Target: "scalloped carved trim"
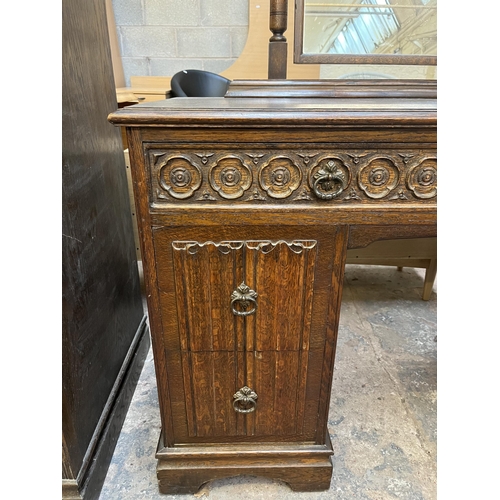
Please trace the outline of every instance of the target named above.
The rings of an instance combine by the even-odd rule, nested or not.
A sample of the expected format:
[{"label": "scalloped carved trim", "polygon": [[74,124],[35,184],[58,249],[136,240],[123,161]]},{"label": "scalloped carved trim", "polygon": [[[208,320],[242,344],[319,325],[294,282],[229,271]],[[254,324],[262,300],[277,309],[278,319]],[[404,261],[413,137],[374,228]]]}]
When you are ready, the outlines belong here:
[{"label": "scalloped carved trim", "polygon": [[225,241],[219,242],[207,241],[202,243],[195,241],[172,241],[173,250],[184,251],[192,255],[196,254],[200,248],[211,245],[215,246],[222,254],[227,254],[234,250],[239,250],[244,246],[250,249],[260,251],[265,254],[272,252],[277,247],[281,245],[285,245],[294,253],[299,254],[306,250],[314,248],[317,244],[317,240],[295,240],[291,241],[279,240],[275,241],[267,240],[249,240],[245,241]]}]

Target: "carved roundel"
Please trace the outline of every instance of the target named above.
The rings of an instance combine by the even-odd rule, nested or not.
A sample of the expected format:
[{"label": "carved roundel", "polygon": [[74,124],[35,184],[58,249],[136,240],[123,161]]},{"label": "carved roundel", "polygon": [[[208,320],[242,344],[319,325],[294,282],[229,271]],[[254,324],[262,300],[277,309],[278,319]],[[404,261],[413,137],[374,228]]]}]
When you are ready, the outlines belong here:
[{"label": "carved roundel", "polygon": [[395,164],[389,158],[376,158],[370,162],[360,170],[358,180],[359,185],[368,197],[376,199],[382,198],[386,196],[398,185],[399,179],[399,171]]},{"label": "carved roundel", "polygon": [[201,186],[202,180],[202,174],[198,167],[187,158],[183,156],[174,156],[163,162],[159,170],[159,185],[173,197],[179,199],[189,198]]},{"label": "carved roundel", "polygon": [[267,192],[270,197],[277,198],[285,198],[291,195],[300,185],[302,176],[300,169],[291,159],[283,156],[278,156],[270,159],[267,163],[263,165],[259,173],[259,182],[262,188]]},{"label": "carved roundel", "polygon": [[435,197],[437,193],[437,160],[434,158],[429,158],[424,160],[410,171],[408,178],[408,187],[414,194],[417,198],[426,199]]},{"label": "carved roundel", "polygon": [[250,170],[239,157],[230,155],[222,158],[210,169],[209,180],[212,188],[218,192],[222,198],[233,199],[241,197],[245,191],[249,188],[252,182],[252,174]]},{"label": "carved roundel", "polygon": [[335,198],[341,194],[347,187],[350,181],[350,174],[349,170],[340,158],[331,156],[326,156],[316,159],[309,173],[309,184],[317,198],[324,200],[330,200]]}]

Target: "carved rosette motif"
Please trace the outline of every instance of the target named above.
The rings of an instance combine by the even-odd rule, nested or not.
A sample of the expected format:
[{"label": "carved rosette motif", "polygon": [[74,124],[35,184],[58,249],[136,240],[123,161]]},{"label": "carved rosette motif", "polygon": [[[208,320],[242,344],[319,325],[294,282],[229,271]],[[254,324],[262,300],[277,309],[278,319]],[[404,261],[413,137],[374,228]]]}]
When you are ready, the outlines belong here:
[{"label": "carved rosette motif", "polygon": [[313,192],[319,199],[330,200],[337,197],[348,187],[350,180],[350,171],[344,162],[340,157],[332,156],[323,157],[316,159],[309,172],[309,184]]},{"label": "carved rosette motif", "polygon": [[279,199],[288,197],[300,186],[302,179],[302,174],[300,169],[290,158],[283,156],[278,156],[272,158],[263,165],[259,172],[259,182],[261,186],[267,193],[270,197]]},{"label": "carved rosette motif", "polygon": [[434,151],[352,150],[321,150],[289,151],[285,149],[268,150],[257,148],[246,151],[226,149],[219,151],[204,151],[201,147],[196,150],[161,151],[157,149],[150,151],[152,199],[160,203],[182,201],[189,198],[189,203],[215,204],[229,200],[244,203],[269,203],[286,199],[295,204],[332,202],[355,204],[385,200],[398,203],[417,198],[423,201],[431,201],[437,194],[437,159]]},{"label": "carved rosette motif", "polygon": [[435,197],[437,193],[437,160],[434,158],[429,158],[424,160],[409,171],[407,186],[417,198],[426,199]]},{"label": "carved rosette motif", "polygon": [[368,197],[376,199],[382,198],[388,195],[399,183],[399,170],[391,159],[385,158],[376,158],[370,162],[360,170],[358,177],[358,184]]},{"label": "carved rosette motif", "polygon": [[252,183],[252,174],[250,170],[245,164],[242,159],[235,155],[229,155],[220,159],[211,169],[209,175],[209,182],[213,189],[218,192],[221,197],[228,199],[235,199],[242,196]]},{"label": "carved rosette motif", "polygon": [[191,197],[197,189],[201,186],[202,180],[202,175],[200,170],[187,156],[181,155],[177,155],[160,161],[158,173],[158,179],[159,185],[173,197],[179,199],[185,199]]}]

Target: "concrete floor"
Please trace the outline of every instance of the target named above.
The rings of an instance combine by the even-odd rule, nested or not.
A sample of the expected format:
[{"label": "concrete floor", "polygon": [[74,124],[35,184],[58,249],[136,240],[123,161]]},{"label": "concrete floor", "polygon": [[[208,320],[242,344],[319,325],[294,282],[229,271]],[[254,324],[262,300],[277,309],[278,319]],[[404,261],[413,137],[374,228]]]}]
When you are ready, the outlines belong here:
[{"label": "concrete floor", "polygon": [[[401,271],[391,267],[347,265],[328,426],[334,448],[332,481],[329,491],[310,493],[292,492],[286,484],[253,477],[241,477],[214,481],[205,485],[195,496],[219,500],[247,499],[340,500],[434,500],[436,496],[436,361],[437,339],[436,324],[437,284],[429,301],[421,300],[424,270],[405,268]],[[170,499],[195,497],[189,495],[159,495],[157,486],[154,455],[160,431],[160,424],[153,359],[150,351],[125,421],[99,500]]]}]

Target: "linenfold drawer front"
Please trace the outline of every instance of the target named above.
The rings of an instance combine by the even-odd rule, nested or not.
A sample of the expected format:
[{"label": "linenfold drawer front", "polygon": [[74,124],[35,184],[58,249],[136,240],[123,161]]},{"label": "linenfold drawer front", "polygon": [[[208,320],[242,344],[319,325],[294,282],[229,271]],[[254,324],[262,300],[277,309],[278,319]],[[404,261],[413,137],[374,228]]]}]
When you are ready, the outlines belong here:
[{"label": "linenfold drawer front", "polygon": [[328,323],[332,276],[341,266],[341,256],[335,250],[339,234],[338,228],[271,227],[216,227],[160,228],[154,230],[154,239],[161,310],[164,326],[163,340],[168,359],[167,367],[176,442],[225,442],[236,436],[239,441],[272,440],[277,436],[285,440],[314,440],[318,424],[317,420],[320,390],[321,365],[326,339],[325,327]]}]

